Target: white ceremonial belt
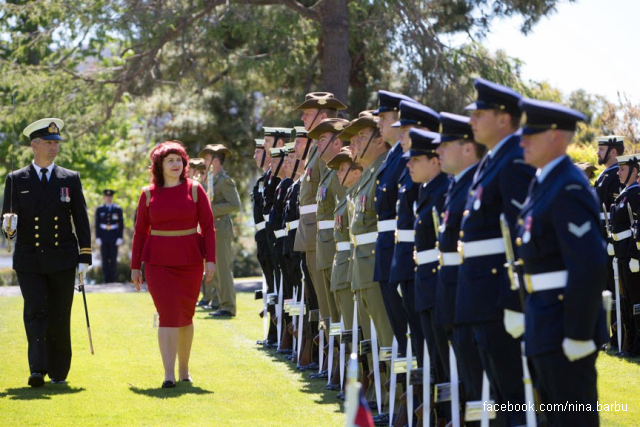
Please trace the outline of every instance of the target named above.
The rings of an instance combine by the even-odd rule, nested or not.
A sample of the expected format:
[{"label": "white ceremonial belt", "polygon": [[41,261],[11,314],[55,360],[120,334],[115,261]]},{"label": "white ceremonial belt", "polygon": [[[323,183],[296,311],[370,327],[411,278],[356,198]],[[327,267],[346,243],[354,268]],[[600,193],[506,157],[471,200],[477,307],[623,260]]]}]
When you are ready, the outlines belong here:
[{"label": "white ceremonial belt", "polygon": [[355,246],[367,244],[374,243],[376,242],[378,233],[376,232],[369,232],[371,233],[366,233],[358,235],[352,235],[352,242]]},{"label": "white ceremonial belt", "polygon": [[630,229],[617,234],[613,233],[612,232],[612,236],[614,240],[615,241],[620,241],[628,238],[632,236],[632,232]]},{"label": "white ceremonial belt", "polygon": [[468,258],[506,253],[505,252],[504,242],[502,238],[494,238],[490,239],[467,242],[459,242],[458,251],[461,254],[463,258]]},{"label": "white ceremonial belt", "polygon": [[438,261],[439,249],[431,249],[429,250],[424,250],[416,253],[416,264],[421,265],[430,263]]},{"label": "white ceremonial belt", "polygon": [[347,241],[348,242],[343,242],[336,242],[336,250],[337,252],[350,250],[351,246],[351,243]]},{"label": "white ceremonial belt", "polygon": [[299,224],[299,220],[293,220],[295,221],[287,222],[286,225],[287,230],[293,230],[297,229]]},{"label": "white ceremonial belt", "polygon": [[255,225],[256,232],[260,231],[264,229],[265,229],[266,223],[266,221],[263,221]]},{"label": "white ceremonial belt", "polygon": [[446,266],[456,266],[461,264],[462,262],[462,258],[459,252],[443,252],[440,259],[441,261],[441,265]]},{"label": "white ceremonial belt", "polygon": [[377,227],[379,233],[384,232],[395,231],[397,228],[397,222],[394,218],[389,220],[377,221]]},{"label": "white ceremonial belt", "polygon": [[396,231],[396,238],[397,242],[409,242],[413,243],[414,241],[415,232],[413,229],[407,230],[403,230],[399,229],[397,230]]},{"label": "white ceremonial belt", "polygon": [[300,214],[301,216],[304,215],[315,213],[317,212],[317,209],[318,205],[316,204],[312,204],[314,205],[310,205],[300,206]]},{"label": "white ceremonial belt", "polygon": [[323,220],[318,222],[318,230],[333,229],[334,227],[335,221],[333,220]]},{"label": "white ceremonial belt", "polygon": [[100,224],[100,228],[102,229],[109,230],[114,230],[118,228],[118,224],[117,223],[115,224]]},{"label": "white ceremonial belt", "polygon": [[268,213],[267,215],[263,215],[264,220],[268,222],[270,218],[270,216]]},{"label": "white ceremonial belt", "polygon": [[279,230],[274,230],[275,236],[276,238],[280,238],[284,237],[287,233],[287,230],[285,229],[281,229]]},{"label": "white ceremonial belt", "polygon": [[[605,216],[604,212],[600,212],[600,220],[604,221],[605,220]],[[606,217],[608,219],[610,219],[610,214],[611,213],[607,212]]]},{"label": "white ceremonial belt", "polygon": [[524,275],[526,288],[527,292],[531,293],[536,292],[562,288],[566,287],[568,276],[568,271],[566,270],[552,272],[535,274],[531,275],[527,274]]}]

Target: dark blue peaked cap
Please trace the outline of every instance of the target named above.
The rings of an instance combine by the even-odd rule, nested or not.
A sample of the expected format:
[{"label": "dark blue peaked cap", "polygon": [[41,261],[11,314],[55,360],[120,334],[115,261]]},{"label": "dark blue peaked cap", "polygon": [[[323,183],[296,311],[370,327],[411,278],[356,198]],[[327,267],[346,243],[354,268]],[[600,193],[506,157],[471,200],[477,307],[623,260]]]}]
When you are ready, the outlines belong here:
[{"label": "dark blue peaked cap", "polygon": [[470,118],[466,116],[463,116],[446,112],[441,112],[440,115],[440,128],[439,128],[441,136],[440,141],[441,143],[459,140],[462,139],[473,141],[474,137],[470,123]]},{"label": "dark blue peaked cap", "polygon": [[520,102],[520,107],[523,113],[521,127],[523,135],[530,135],[550,130],[562,130],[575,132],[578,121],[586,121],[587,117],[582,113],[562,105],[550,102],[523,98]]},{"label": "dark blue peaked cap", "polygon": [[401,101],[417,102],[410,97],[400,94],[383,90],[378,90],[378,109],[371,113],[376,116],[381,112],[394,111],[399,111],[399,105]]},{"label": "dark blue peaked cap", "polygon": [[416,102],[411,102],[402,100],[399,105],[399,109],[400,113],[399,120],[391,125],[393,127],[397,127],[410,125],[414,125],[428,128],[428,129],[433,130],[437,129],[439,125],[439,114],[432,109]]},{"label": "dark blue peaked cap", "polygon": [[411,139],[411,148],[402,156],[406,158],[424,155],[435,152],[439,145],[440,139],[440,134],[433,132],[417,129],[409,129],[409,135]]},{"label": "dark blue peaked cap", "polygon": [[519,106],[519,102],[522,97],[519,93],[508,87],[480,78],[474,81],[474,85],[477,91],[477,101],[465,107],[465,110],[482,110],[493,109],[507,112],[518,116],[521,112]]}]

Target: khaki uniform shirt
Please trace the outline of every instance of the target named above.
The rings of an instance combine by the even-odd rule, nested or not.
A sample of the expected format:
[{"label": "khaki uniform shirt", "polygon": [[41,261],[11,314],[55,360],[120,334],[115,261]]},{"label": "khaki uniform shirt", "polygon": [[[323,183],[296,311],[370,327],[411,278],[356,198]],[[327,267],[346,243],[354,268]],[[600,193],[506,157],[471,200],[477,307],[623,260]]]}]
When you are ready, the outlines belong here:
[{"label": "khaki uniform shirt", "polygon": [[317,191],[316,200],[318,205],[317,218],[318,223],[317,240],[316,248],[317,252],[317,270],[332,268],[334,257],[336,251],[334,237],[334,231],[333,227],[324,229],[320,229],[320,221],[333,221],[336,203],[346,195],[346,188],[340,184],[336,171],[327,168],[323,171],[321,180]]},{"label": "khaki uniform shirt", "polygon": [[[317,205],[315,200],[320,179],[320,171],[325,169],[326,165],[318,156],[317,149],[314,143],[308,155],[309,160],[305,170],[301,178],[301,182],[299,198],[299,207],[313,205]],[[300,215],[300,221],[294,244],[294,250],[304,252],[316,250],[317,218],[315,213]]]},{"label": "khaki uniform shirt", "polygon": [[240,208],[240,199],[234,180],[223,170],[215,175],[213,181],[214,188],[213,195],[213,199],[211,203],[215,224],[216,237],[235,237],[235,232],[230,214],[238,212]]}]

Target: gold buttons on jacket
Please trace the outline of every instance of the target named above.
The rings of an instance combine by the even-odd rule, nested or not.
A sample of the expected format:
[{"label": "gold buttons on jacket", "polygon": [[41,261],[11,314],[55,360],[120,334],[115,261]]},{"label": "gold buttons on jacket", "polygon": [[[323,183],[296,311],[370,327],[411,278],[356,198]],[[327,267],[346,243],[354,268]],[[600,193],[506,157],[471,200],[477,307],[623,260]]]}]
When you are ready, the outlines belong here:
[{"label": "gold buttons on jacket", "polygon": [[54,228],[57,229],[58,229],[58,225],[55,225]]},{"label": "gold buttons on jacket", "polygon": [[465,210],[463,213],[464,218],[465,217],[469,215],[469,210]]},{"label": "gold buttons on jacket", "polygon": [[519,218],[517,222],[519,226],[522,226],[524,223],[523,219],[521,218]]},{"label": "gold buttons on jacket", "polygon": [[39,238],[39,234],[35,234],[35,238]]},{"label": "gold buttons on jacket", "polygon": [[35,217],[34,219],[35,221],[39,221],[39,217]]},{"label": "gold buttons on jacket", "polygon": [[401,189],[401,184],[398,184],[398,189]]},{"label": "gold buttons on jacket", "polygon": [[522,246],[522,241],[521,237],[518,237],[516,240],[516,245],[518,246]]},{"label": "gold buttons on jacket", "polygon": [[378,180],[376,180],[376,185],[379,185],[380,183],[380,181]]},{"label": "gold buttons on jacket", "polygon": [[495,268],[494,267],[491,271],[492,274],[497,274],[497,269]]},{"label": "gold buttons on jacket", "polygon": [[563,301],[564,297],[564,296],[563,294],[559,294],[558,296],[558,300]]},{"label": "gold buttons on jacket", "polygon": [[57,221],[58,219],[57,215],[55,218],[54,216],[54,221]]},{"label": "gold buttons on jacket", "polygon": [[36,247],[40,246],[40,244],[41,243],[37,242],[35,244]]},{"label": "gold buttons on jacket", "polygon": [[58,246],[60,244],[57,242],[55,242],[55,246]]},{"label": "gold buttons on jacket", "polygon": [[54,237],[57,238],[58,236],[58,234],[55,234]]},{"label": "gold buttons on jacket", "polygon": [[37,231],[39,228],[39,226],[37,225],[34,227]]},{"label": "gold buttons on jacket", "polygon": [[383,189],[383,192],[386,192],[386,187],[383,187],[382,191]]},{"label": "gold buttons on jacket", "polygon": [[459,233],[459,237],[462,238],[464,237],[464,232],[461,230]]}]

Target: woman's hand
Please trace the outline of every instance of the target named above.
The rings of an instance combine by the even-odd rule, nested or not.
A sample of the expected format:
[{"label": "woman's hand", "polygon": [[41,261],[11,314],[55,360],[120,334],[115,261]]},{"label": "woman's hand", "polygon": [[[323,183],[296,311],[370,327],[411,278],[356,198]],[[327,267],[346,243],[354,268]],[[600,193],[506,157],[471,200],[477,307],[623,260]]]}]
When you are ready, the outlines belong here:
[{"label": "woman's hand", "polygon": [[140,286],[143,282],[143,278],[142,275],[141,270],[137,269],[132,269],[131,272],[131,282],[135,285],[137,290],[140,291]]},{"label": "woman's hand", "polygon": [[205,282],[209,283],[212,279],[216,270],[216,265],[212,262],[206,262],[205,265]]}]

